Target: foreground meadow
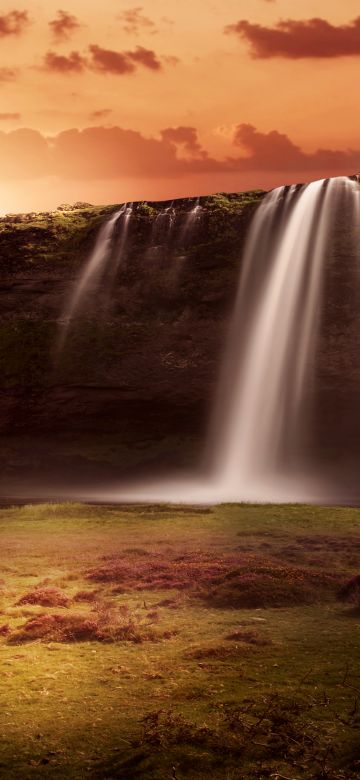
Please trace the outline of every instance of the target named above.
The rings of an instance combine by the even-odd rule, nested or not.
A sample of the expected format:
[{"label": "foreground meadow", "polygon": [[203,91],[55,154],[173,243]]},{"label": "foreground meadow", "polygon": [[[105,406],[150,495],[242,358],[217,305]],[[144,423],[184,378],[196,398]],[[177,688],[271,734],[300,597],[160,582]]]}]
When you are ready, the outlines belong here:
[{"label": "foreground meadow", "polygon": [[170,507],[105,507],[45,504],[0,510],[0,778],[123,778],[247,780],[273,778],[280,780],[346,780],[360,776],[360,579],[360,510],[298,506],[253,506],[231,505],[214,508]]}]

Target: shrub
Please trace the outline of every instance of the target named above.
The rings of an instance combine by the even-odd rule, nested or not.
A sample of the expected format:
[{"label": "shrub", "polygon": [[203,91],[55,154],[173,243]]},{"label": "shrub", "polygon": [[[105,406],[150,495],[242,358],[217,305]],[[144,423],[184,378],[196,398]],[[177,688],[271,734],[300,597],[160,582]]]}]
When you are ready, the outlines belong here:
[{"label": "shrub", "polygon": [[284,607],[316,603],[335,595],[338,584],[338,576],[330,573],[297,567],[291,564],[285,565],[267,560],[261,556],[250,554],[241,554],[225,557],[208,557],[199,552],[165,559],[158,555],[136,558],[130,561],[122,556],[114,556],[88,572],[87,578],[95,582],[111,582],[117,585],[114,592],[123,593],[130,590],[169,590],[174,589],[191,593],[193,597],[200,599],[211,607],[232,608]]},{"label": "shrub", "polygon": [[114,611],[100,608],[87,615],[44,614],[33,617],[11,635],[9,642],[14,645],[38,640],[42,641],[65,642],[97,641],[102,642],[115,642],[124,641],[138,643],[145,641],[158,641],[169,637],[164,633],[155,633],[148,624],[142,623],[130,615],[121,615],[120,611]]},{"label": "shrub", "polygon": [[27,593],[16,603],[19,605],[26,605],[24,604],[38,605],[46,607],[68,607],[71,599],[62,591],[55,587],[41,587]]}]

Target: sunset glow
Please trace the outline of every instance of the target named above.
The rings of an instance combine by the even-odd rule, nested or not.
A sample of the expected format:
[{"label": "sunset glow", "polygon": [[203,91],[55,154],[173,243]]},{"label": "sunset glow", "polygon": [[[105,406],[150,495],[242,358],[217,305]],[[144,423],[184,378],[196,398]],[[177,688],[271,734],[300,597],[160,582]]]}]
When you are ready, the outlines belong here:
[{"label": "sunset glow", "polygon": [[360,51],[360,20],[357,0],[340,4],[334,0],[241,0],[209,1],[143,0],[141,4],[114,0],[92,3],[87,0],[48,0],[44,2],[3,0],[0,13],[0,87],[1,95],[0,114],[1,212],[54,208],[63,201],[87,200],[98,204],[138,199],[161,199],[210,193],[217,190],[236,191],[260,187],[266,189],[283,183],[358,172],[360,165],[359,123],[356,81]]}]

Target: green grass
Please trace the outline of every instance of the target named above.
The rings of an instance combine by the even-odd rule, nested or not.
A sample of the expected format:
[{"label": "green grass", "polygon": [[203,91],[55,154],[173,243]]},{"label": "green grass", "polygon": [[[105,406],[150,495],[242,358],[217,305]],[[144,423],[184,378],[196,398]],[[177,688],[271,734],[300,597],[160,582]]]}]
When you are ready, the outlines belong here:
[{"label": "green grass", "polygon": [[161,506],[127,507],[47,504],[0,510],[1,561],[0,566],[0,778],[125,778],[245,780],[272,778],[340,780],[357,777],[360,765],[358,704],[360,689],[360,614],[355,605],[338,601],[338,590],[359,572],[360,510],[298,506],[248,506],[228,505],[212,509]]}]

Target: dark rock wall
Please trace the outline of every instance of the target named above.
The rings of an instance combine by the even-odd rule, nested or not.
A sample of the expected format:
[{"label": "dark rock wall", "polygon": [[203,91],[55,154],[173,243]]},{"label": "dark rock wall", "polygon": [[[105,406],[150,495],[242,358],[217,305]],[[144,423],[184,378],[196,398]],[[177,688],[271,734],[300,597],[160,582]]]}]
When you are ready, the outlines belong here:
[{"label": "dark rock wall", "polygon": [[[221,357],[238,282],[243,247],[251,219],[263,194],[255,192],[241,195],[219,195],[201,199],[202,213],[192,235],[183,231],[194,200],[175,200],[175,227],[170,234],[167,220],[157,217],[169,203],[134,203],[127,246],[115,279],[110,281],[111,271],[92,292],[70,332],[65,351],[59,356],[56,351],[64,306],[103,223],[118,207],[93,208],[86,206],[76,210],[0,219],[1,314],[0,318],[0,495],[36,495],[48,484],[51,490],[65,486],[99,485],[171,468],[189,468],[201,463],[211,407],[215,391]],[[360,446],[360,225],[355,235],[350,231],[350,210],[341,211],[333,227],[326,262],[319,339],[313,380],[306,390],[313,411],[305,443],[307,457],[339,486],[339,497],[358,497]],[[115,235],[113,249],[113,261],[121,238]]]},{"label": "dark rock wall", "polygon": [[[170,235],[168,220],[156,218],[169,203],[135,203],[126,249],[115,280],[108,284],[106,278],[91,294],[70,332],[64,352],[58,357],[56,348],[63,308],[81,268],[95,242],[100,225],[116,208],[78,210],[3,219],[0,223],[1,310],[0,321],[0,378],[1,493],[31,491],[44,484],[82,484],[90,480],[113,480],[166,467],[192,467],[201,459],[222,349],[237,284],[242,249],[250,221],[262,193],[257,192],[240,195],[220,195],[201,199],[202,212],[192,234],[185,234],[186,221],[194,200],[180,200],[174,202],[175,222]],[[116,257],[119,238],[115,236],[113,252]]]}]

